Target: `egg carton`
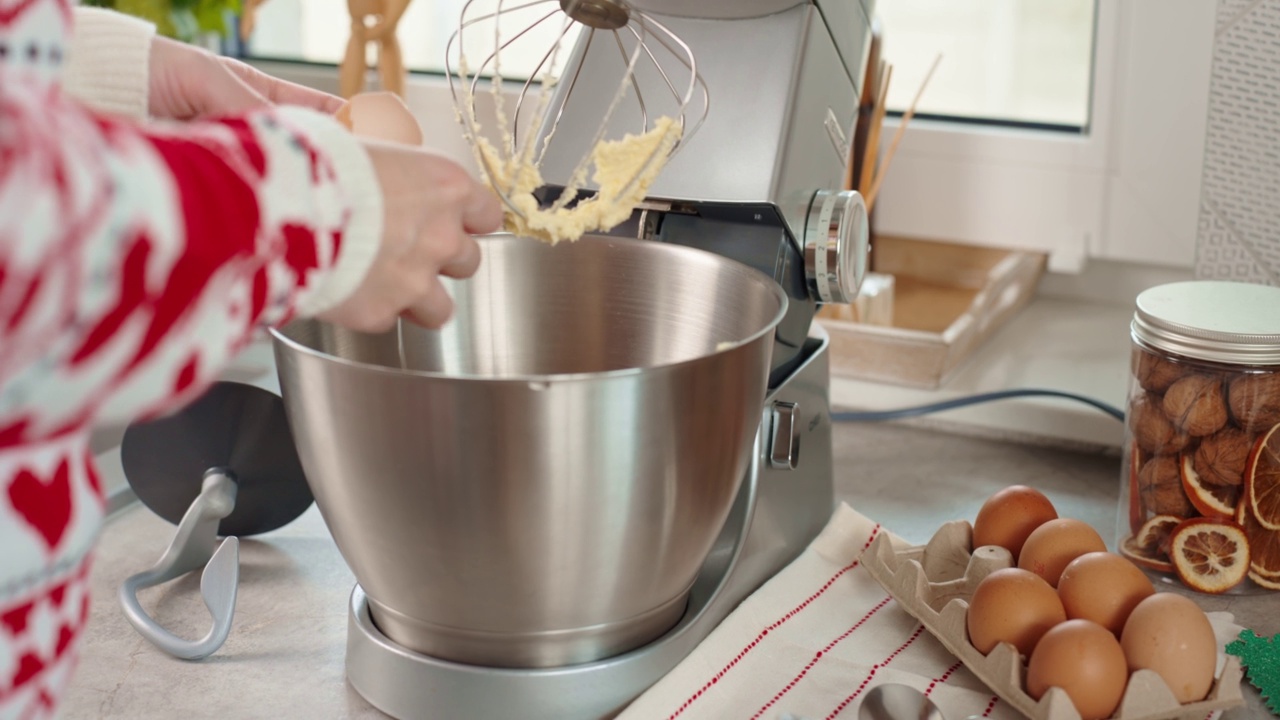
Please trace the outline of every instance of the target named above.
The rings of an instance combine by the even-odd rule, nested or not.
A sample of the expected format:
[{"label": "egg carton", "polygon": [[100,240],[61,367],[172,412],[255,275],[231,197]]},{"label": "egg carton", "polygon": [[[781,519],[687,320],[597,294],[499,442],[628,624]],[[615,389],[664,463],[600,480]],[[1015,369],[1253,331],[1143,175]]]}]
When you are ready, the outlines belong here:
[{"label": "egg carton", "polygon": [[[1038,701],[1024,691],[1026,667],[1014,646],[1003,642],[985,656],[969,642],[966,622],[968,602],[979,582],[994,571],[1014,566],[1010,552],[1000,547],[981,547],[972,551],[972,527],[968,521],[960,520],[945,523],[926,545],[896,548],[887,533],[879,534],[863,555],[861,564],[880,585],[970,670],[1006,703],[1032,720],[1082,720],[1065,691],[1053,687]],[[1227,656],[1207,697],[1199,702],[1180,704],[1158,673],[1144,669],[1132,673],[1120,705],[1111,720],[1159,720],[1174,719],[1203,720],[1212,713],[1242,705],[1242,669],[1237,657]]]}]

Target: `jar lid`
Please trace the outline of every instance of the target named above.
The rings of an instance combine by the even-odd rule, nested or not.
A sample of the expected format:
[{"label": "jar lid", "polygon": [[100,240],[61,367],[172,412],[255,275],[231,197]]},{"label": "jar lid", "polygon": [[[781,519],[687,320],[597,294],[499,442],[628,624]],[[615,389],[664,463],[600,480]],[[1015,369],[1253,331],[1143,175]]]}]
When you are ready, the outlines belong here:
[{"label": "jar lid", "polygon": [[1161,285],[1142,292],[1137,298],[1132,330],[1134,337],[1156,349],[1196,359],[1242,365],[1280,365],[1280,288],[1248,283],[1220,281],[1190,281]]}]

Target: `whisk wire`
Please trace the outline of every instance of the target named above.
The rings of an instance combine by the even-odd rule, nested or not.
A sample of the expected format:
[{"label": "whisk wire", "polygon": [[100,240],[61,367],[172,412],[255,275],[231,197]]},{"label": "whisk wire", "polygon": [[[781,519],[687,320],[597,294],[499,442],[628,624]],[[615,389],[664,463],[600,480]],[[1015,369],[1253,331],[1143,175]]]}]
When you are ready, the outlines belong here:
[{"label": "whisk wire", "polygon": [[[565,189],[553,204],[552,209],[557,210],[564,208],[574,198],[584,182],[586,170],[593,159],[592,154],[588,153],[581,158],[570,175]],[[604,114],[594,138],[588,147],[594,148],[599,146],[609,128],[609,124],[615,112],[625,97],[628,85],[626,82],[621,82]],[[628,76],[632,76],[637,62],[640,56],[640,47],[642,41],[631,54],[627,63],[626,72]],[[596,32],[593,28],[592,35]]]},{"label": "whisk wire", "polygon": [[[446,45],[445,59],[448,82],[455,105],[464,113],[463,131],[466,138],[473,148],[479,146],[478,124],[474,99],[476,89],[484,67],[496,56],[498,49],[475,70],[466,98],[459,97],[458,88],[455,84],[451,58],[455,40],[458,48],[459,66],[457,72],[459,80],[458,84],[464,87],[468,85],[463,35],[465,28],[492,19],[497,27],[499,17],[505,12],[511,12],[557,1],[553,0],[536,0],[503,10],[501,0],[494,12],[467,20],[468,11],[476,0],[467,0],[461,12],[459,28],[451,35]],[[524,215],[511,199],[514,178],[503,191],[498,193],[504,205],[516,215]],[[477,153],[479,161],[491,183],[495,183],[499,176],[486,153]],[[493,83],[495,102],[501,102],[500,91],[501,82],[496,62]],[[506,144],[500,140],[497,145],[501,147]],[[502,117],[503,113],[498,112],[498,118]],[[499,128],[501,135],[507,134]]]},{"label": "whisk wire", "polygon": [[[628,73],[628,79],[634,89],[640,109],[642,120],[641,126],[642,132],[648,128],[648,114],[643,97],[643,95],[634,73]],[[617,30],[612,31],[615,42],[620,53],[625,63],[627,56],[627,52],[622,42],[621,36]],[[644,48],[644,42],[639,42],[639,47]]]},{"label": "whisk wire", "polygon": [[[531,87],[543,71],[544,67],[554,68],[558,54],[564,39],[572,28],[574,23],[567,17],[556,41],[541,59],[524,84],[518,97],[513,117],[513,134],[519,134],[519,117],[526,98]],[[539,101],[540,109],[535,114],[535,123],[533,127],[538,128],[544,118],[542,109],[546,104],[545,98],[549,95],[547,82],[544,78],[542,82],[543,91],[540,95]],[[515,138],[515,145],[519,147],[519,139]],[[524,155],[524,151],[520,151],[520,155]]]},{"label": "whisk wire", "polygon": [[[575,68],[572,78],[567,88],[560,95],[560,101],[557,107],[555,118],[549,126],[538,158],[539,165],[543,161],[546,152],[558,128],[568,101],[576,86],[584,66],[580,62]],[[587,34],[583,51],[584,57],[589,50],[590,45],[594,37],[594,32]]]},{"label": "whisk wire", "polygon": [[[458,109],[466,139],[478,150],[477,159],[507,208],[517,216],[525,218],[511,196],[544,161],[582,74],[596,30],[609,31],[624,65],[624,72],[588,147],[600,149],[627,94],[634,89],[641,119],[641,135],[657,129],[648,127],[658,115],[667,116],[661,90],[653,94],[642,87],[642,76],[636,71],[642,61],[652,64],[676,108],[670,118],[681,131],[675,138],[658,138],[642,164],[617,195],[626,198],[652,174],[655,163],[672,154],[704,124],[709,110],[710,94],[691,47],[661,22],[616,0],[594,0],[585,4],[571,0],[497,0],[493,11],[470,17],[476,0],[465,0],[458,27],[446,44],[446,67],[451,94]],[[518,92],[511,117],[503,112],[502,54],[561,12],[566,16],[548,51],[535,56],[538,62]],[[549,211],[563,210],[587,184],[589,168],[599,159],[594,149],[579,159]],[[477,67],[467,68],[463,35],[477,24],[493,21],[492,49]],[[476,103],[481,81],[488,74],[496,111],[496,141],[491,145],[482,138]],[[561,84],[559,54],[575,23],[587,34],[578,40],[577,62],[571,62],[567,84]],[[549,5],[559,6],[546,12],[535,10],[536,20],[504,33],[510,26],[502,17]],[[666,66],[656,52],[660,46],[689,73],[688,86],[683,86],[682,72]],[[623,28],[636,43],[629,49]],[[453,69],[453,52],[456,45],[458,69]],[[524,107],[532,98],[537,98],[533,109]]]},{"label": "whisk wire", "polygon": [[[660,44],[681,64],[690,71],[690,85],[679,101],[682,110],[679,120],[684,131],[676,147],[690,139],[703,124],[709,112],[710,94],[704,78],[697,71],[697,57],[688,44],[662,23],[643,14],[637,14],[637,22],[642,29],[649,30],[651,25],[659,32],[653,32],[652,37]],[[688,109],[697,89],[701,89],[702,110],[692,128],[685,127],[685,121],[688,115]],[[665,78],[665,73],[650,50],[650,56]],[[671,43],[679,46],[678,51]]]}]

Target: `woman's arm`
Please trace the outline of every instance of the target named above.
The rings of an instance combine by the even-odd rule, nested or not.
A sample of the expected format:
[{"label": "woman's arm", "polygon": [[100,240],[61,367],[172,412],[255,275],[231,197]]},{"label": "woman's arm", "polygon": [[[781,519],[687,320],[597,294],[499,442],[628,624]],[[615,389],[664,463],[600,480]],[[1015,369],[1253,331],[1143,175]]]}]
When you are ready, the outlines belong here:
[{"label": "woman's arm", "polygon": [[62,86],[67,94],[98,112],[142,119],[147,117],[150,48],[155,32],[152,24],[125,14],[100,8],[77,6],[73,9],[73,29],[68,39]]},{"label": "woman's arm", "polygon": [[315,314],[335,306],[353,291],[367,272],[381,237],[382,209],[378,180],[362,147],[336,122],[320,113],[294,108],[264,110],[217,122],[149,126],[93,113],[61,92],[59,71],[70,19],[56,0],[34,0],[9,26],[10,37],[41,49],[35,64],[9,54],[0,65],[0,390],[0,445],[36,440],[80,429],[102,418],[128,418],[161,410],[199,391],[263,324],[281,323],[294,313]]}]

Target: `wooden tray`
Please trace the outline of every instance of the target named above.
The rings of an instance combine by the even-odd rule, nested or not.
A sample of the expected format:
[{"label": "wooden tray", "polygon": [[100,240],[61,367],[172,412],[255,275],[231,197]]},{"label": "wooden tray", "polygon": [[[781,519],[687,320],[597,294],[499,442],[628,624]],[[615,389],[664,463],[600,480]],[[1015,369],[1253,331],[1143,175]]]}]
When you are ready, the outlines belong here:
[{"label": "wooden tray", "polygon": [[[1064,690],[1053,688],[1038,702],[1023,691],[1026,668],[1015,648],[1003,642],[984,657],[968,640],[966,618],[969,600],[978,583],[993,571],[1012,566],[1012,555],[1000,547],[982,547],[971,553],[972,527],[968,521],[960,520],[944,524],[927,545],[895,550],[888,535],[882,532],[865,551],[861,563],[881,586],[1001,699],[1032,720],[1080,720],[1080,716]],[[1243,705],[1241,682],[1243,674],[1238,658],[1229,655],[1206,700],[1180,705],[1160,676],[1151,670],[1138,670],[1131,675],[1123,699],[1112,720],[1147,720],[1186,719],[1202,720],[1211,712]]]},{"label": "wooden tray", "polygon": [[817,317],[831,336],[830,362],[833,375],[932,389],[939,387],[980,345],[1030,301],[1045,267],[1045,255],[1024,251],[1002,250],[922,240],[877,236],[874,271],[895,276],[893,326],[881,326],[854,322],[843,306],[825,306]]}]

